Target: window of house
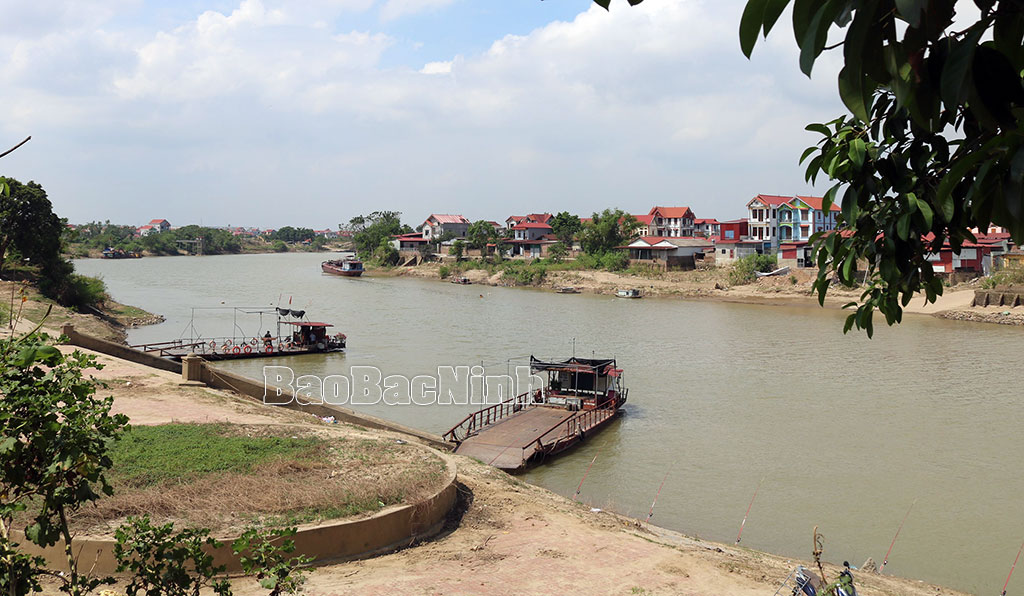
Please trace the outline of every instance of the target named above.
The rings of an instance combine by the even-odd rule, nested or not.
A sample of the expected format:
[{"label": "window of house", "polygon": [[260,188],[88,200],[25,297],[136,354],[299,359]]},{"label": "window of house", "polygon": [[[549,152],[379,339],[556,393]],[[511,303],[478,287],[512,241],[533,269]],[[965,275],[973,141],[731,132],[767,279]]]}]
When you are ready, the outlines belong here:
[{"label": "window of house", "polygon": [[777,217],[777,210],[773,208],[771,211],[771,216],[773,219]]}]

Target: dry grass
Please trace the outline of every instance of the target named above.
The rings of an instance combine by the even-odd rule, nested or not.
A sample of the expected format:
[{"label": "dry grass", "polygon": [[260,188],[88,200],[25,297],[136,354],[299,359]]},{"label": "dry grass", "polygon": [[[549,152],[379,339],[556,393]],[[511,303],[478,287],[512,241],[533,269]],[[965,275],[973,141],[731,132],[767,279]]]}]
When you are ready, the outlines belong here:
[{"label": "dry grass", "polygon": [[[444,478],[444,464],[436,456],[413,446],[382,440],[325,437],[301,452],[259,463],[246,470],[224,470],[190,477],[139,483],[114,475],[115,494],[77,513],[71,521],[75,530],[93,535],[110,535],[127,517],[148,514],[157,524],[172,521],[179,525],[210,528],[217,534],[229,534],[253,523],[287,525],[317,522],[373,513],[387,506],[420,500],[439,488]],[[288,437],[295,435],[295,429],[287,427],[228,427],[234,430]]]}]

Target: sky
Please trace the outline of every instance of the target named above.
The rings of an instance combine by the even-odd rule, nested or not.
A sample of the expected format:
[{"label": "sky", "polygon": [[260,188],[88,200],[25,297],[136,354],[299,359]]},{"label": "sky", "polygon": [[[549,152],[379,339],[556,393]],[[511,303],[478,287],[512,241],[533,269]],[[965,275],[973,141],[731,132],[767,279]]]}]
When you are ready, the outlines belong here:
[{"label": "sky", "polygon": [[432,213],[459,213],[471,219],[503,220],[513,214],[568,211],[585,217],[610,206],[645,214],[655,205],[691,207],[698,218],[728,219],[745,216],[745,203],[757,194],[820,194],[827,188],[821,179],[816,188],[805,183],[798,156],[819,137],[802,129],[807,123],[829,121],[843,112],[834,81],[841,56],[824,55],[809,80],[798,69],[798,51],[786,16],[749,61],[740,53],[737,30],[744,0],[648,0],[636,7],[614,0],[608,12],[587,0],[186,0],[155,2],[136,0],[0,0],[0,82],[0,151],[31,135],[33,140],[0,161],[0,175],[42,183],[59,215],[74,223],[97,221],[139,225],[159,217],[178,225],[335,228],[358,214],[394,209],[414,228]]}]

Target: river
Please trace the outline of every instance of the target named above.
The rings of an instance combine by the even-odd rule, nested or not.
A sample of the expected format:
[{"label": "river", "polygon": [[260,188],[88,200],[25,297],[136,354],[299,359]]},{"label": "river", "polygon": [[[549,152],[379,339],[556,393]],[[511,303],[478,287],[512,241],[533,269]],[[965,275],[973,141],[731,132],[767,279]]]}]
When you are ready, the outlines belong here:
[{"label": "river", "polygon": [[[194,320],[191,307],[292,305],[348,334],[348,353],[225,363],[224,368],[260,379],[265,364],[288,364],[299,374],[347,374],[352,365],[375,365],[386,375],[437,375],[437,366],[484,364],[490,374],[506,373],[509,358],[533,354],[545,358],[597,355],[617,358],[630,392],[625,416],[571,453],[526,473],[523,479],[571,497],[591,460],[597,457],[580,496],[593,505],[645,519],[662,479],[666,479],[651,522],[714,541],[733,542],[756,487],[763,481],[742,535],[743,546],[808,559],[815,524],[825,537],[825,559],[859,565],[870,555],[879,565],[911,503],[917,500],[892,552],[886,572],[981,593],[998,592],[1024,534],[1024,477],[1018,469],[1024,444],[1020,412],[1024,383],[1019,357],[1024,351],[1024,329],[908,315],[898,328],[876,328],[875,339],[842,334],[843,312],[816,308],[747,305],[673,299],[632,300],[388,277],[342,278],[320,274],[321,253],[75,261],[78,272],[103,277],[114,299],[166,316],[166,323],[130,331],[131,344],[189,337],[191,326],[206,336],[232,333],[231,312],[199,311]],[[364,406],[368,412],[432,432],[442,432],[466,415],[467,406]],[[253,335],[260,327],[250,319],[238,325]]]}]

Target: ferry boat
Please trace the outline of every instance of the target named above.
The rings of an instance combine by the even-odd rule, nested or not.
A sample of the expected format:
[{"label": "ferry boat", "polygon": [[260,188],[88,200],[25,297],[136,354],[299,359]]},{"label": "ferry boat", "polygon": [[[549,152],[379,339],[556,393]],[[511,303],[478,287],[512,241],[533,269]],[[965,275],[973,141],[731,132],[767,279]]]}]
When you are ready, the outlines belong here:
[{"label": "ferry boat", "polygon": [[[299,355],[312,353],[341,352],[347,348],[347,336],[343,333],[329,333],[332,324],[305,320],[305,311],[276,307],[209,307],[192,309],[192,318],[188,327],[189,335],[175,340],[135,345],[129,347],[180,362],[185,355],[194,354],[210,361]],[[230,336],[206,336],[196,332],[196,310],[232,311],[232,328],[237,332]],[[264,329],[264,320],[276,316],[276,329]],[[252,326],[239,319],[239,315],[253,319],[258,316],[259,320],[258,327],[254,319]]]},{"label": "ferry boat", "polygon": [[444,440],[457,444],[455,451],[507,471],[518,471],[568,450],[604,428],[620,413],[629,393],[622,383],[622,370],[618,368],[614,359],[587,359],[574,357],[559,361],[543,361],[530,356],[530,370],[533,375],[547,375],[543,386],[470,414],[444,434]]},{"label": "ferry boat", "polygon": [[617,297],[632,299],[642,298],[642,294],[641,294],[639,289],[633,288],[628,289],[619,289],[616,294]]},{"label": "ferry boat", "polygon": [[361,276],[364,270],[363,264],[360,260],[352,258],[345,258],[347,259],[330,260],[322,262],[322,271],[326,273],[343,276],[354,277]]}]

